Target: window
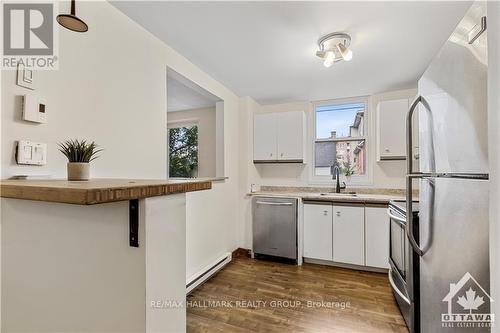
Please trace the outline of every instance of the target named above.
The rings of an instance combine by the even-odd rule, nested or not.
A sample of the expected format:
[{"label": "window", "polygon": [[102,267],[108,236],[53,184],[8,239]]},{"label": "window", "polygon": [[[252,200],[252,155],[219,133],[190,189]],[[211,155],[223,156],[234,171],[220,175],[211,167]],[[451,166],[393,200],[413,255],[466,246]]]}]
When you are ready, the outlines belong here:
[{"label": "window", "polygon": [[366,98],[346,101],[331,101],[316,103],[314,107],[315,125],[314,134],[314,159],[313,178],[317,180],[323,179],[327,179],[331,181],[334,166],[338,166],[342,175],[348,177],[358,180],[362,180],[367,178],[367,169],[366,164],[367,160],[366,151],[367,142],[366,123]]},{"label": "window", "polygon": [[174,178],[195,178],[198,174],[198,126],[193,124],[194,125],[189,125],[174,127],[170,127],[168,130],[169,164],[169,177]]}]

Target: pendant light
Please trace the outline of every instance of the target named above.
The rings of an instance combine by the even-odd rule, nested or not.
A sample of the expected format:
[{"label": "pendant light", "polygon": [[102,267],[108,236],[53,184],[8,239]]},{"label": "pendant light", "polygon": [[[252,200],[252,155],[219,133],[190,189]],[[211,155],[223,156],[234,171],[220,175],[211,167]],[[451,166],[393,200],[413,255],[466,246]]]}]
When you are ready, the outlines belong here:
[{"label": "pendant light", "polygon": [[57,16],[57,20],[59,24],[68,29],[77,32],[84,32],[88,31],[88,25],[82,20],[76,16],[75,4],[75,0],[71,0],[71,13],[69,14],[61,14]]}]

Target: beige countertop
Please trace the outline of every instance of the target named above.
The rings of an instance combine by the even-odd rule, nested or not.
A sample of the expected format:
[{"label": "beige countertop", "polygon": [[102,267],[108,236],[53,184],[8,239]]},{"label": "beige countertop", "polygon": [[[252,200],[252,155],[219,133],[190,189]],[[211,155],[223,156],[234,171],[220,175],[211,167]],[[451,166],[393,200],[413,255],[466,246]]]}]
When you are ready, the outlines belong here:
[{"label": "beige countertop", "polygon": [[396,199],[405,200],[405,197],[401,195],[387,194],[375,194],[371,193],[369,194],[359,193],[352,195],[345,193],[338,194],[336,193],[307,192],[263,191],[253,192],[248,194],[252,196],[265,196],[288,197],[300,198],[304,201],[330,202],[339,203],[362,204],[387,205],[390,200]]},{"label": "beige countertop", "polygon": [[87,181],[71,181],[60,179],[32,180],[0,180],[0,197],[43,201],[87,205],[144,198],[172,194],[212,189],[212,179],[166,180],[132,179],[111,179],[98,178]]}]

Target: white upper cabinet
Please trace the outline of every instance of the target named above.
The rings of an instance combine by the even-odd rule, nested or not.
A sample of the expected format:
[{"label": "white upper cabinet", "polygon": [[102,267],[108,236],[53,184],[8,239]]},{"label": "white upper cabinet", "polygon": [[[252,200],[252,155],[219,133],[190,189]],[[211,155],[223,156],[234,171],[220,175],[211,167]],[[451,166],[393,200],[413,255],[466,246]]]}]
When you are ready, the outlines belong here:
[{"label": "white upper cabinet", "polygon": [[258,161],[275,160],[277,159],[277,121],[275,113],[265,113],[261,114],[255,115],[254,120],[254,160]]},{"label": "white upper cabinet", "polygon": [[303,162],[304,158],[304,113],[300,111],[298,112],[286,112],[277,114],[278,121],[277,126],[278,130],[277,135],[277,139],[278,159],[287,160],[295,160]]},{"label": "white upper cabinet", "polygon": [[387,212],[387,208],[371,207],[366,207],[365,212],[366,256],[366,266],[381,268],[389,268],[389,225],[390,221]]},{"label": "white upper cabinet", "polygon": [[409,99],[398,99],[396,100],[391,100],[381,101],[377,107],[377,160],[402,160],[406,159],[406,117],[409,106]]},{"label": "white upper cabinet", "polygon": [[343,263],[358,265],[365,265],[365,259],[364,254],[365,250],[364,229],[364,207],[337,206],[333,206],[333,261]]},{"label": "white upper cabinet", "polygon": [[305,115],[303,111],[294,111],[292,112],[285,112],[256,114],[254,117],[254,162],[260,163],[264,162],[290,162],[305,163]]}]

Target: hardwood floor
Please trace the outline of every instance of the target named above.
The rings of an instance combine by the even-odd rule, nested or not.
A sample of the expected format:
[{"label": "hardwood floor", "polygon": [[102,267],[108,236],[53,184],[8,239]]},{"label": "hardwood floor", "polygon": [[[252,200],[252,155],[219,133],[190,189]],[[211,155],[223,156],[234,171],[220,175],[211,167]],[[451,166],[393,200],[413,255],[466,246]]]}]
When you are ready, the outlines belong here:
[{"label": "hardwood floor", "polygon": [[[235,333],[268,332],[409,332],[393,298],[386,274],[365,272],[319,265],[305,264],[301,267],[240,257],[235,259],[215,276],[187,297],[187,332],[228,332]],[[317,302],[312,306],[310,302]]]}]

